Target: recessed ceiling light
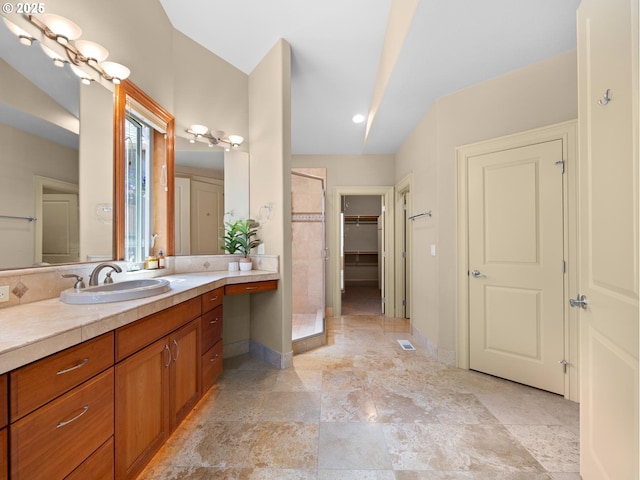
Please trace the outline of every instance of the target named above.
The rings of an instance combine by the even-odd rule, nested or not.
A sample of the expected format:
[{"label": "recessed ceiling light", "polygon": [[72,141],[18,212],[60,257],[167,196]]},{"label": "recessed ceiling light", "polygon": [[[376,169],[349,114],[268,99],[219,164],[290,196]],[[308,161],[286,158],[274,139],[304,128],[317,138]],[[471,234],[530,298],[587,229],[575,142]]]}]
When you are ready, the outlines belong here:
[{"label": "recessed ceiling light", "polygon": [[352,117],[352,121],[357,124],[363,123],[365,119],[365,116],[361,114],[357,114]]}]

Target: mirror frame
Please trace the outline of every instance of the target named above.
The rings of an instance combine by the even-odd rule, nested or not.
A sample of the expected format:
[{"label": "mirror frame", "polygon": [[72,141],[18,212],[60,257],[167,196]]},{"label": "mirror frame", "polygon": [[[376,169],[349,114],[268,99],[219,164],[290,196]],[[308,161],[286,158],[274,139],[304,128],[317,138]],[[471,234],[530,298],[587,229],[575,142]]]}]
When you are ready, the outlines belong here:
[{"label": "mirror frame", "polygon": [[126,165],[125,142],[125,125],[127,96],[139,104],[166,124],[166,174],[167,186],[166,205],[160,205],[154,204],[154,209],[162,208],[166,219],[166,229],[164,233],[166,240],[164,244],[166,256],[175,256],[175,202],[174,198],[175,174],[175,120],[172,114],[162,107],[143,91],[130,81],[124,80],[115,87],[114,122],[114,221],[113,235],[114,255],[115,260],[124,260],[125,250],[125,179]]}]

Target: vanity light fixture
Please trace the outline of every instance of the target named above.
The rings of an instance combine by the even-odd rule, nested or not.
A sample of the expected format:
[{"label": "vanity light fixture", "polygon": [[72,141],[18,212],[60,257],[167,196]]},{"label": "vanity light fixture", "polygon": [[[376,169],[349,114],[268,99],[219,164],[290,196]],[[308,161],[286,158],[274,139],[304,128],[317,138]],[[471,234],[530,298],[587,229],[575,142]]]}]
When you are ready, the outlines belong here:
[{"label": "vanity light fixture", "polygon": [[[90,83],[92,79],[81,67],[88,66],[106,80],[116,84],[129,77],[130,71],[126,66],[113,62],[104,62],[110,53],[102,46],[94,42],[79,39],[83,30],[71,20],[56,14],[44,14],[38,17],[34,15],[25,15],[26,19],[41,31],[44,36],[41,40],[41,47],[46,54],[53,59],[56,66],[62,67],[65,63],[69,63],[74,73],[86,84]],[[21,44],[30,45],[35,39],[25,31],[4,18],[3,19],[9,30],[17,36]],[[67,59],[63,58],[56,50],[60,51],[60,46],[55,50],[45,44],[47,39],[54,41],[64,48]]]},{"label": "vanity light fixture", "polygon": [[193,124],[185,131],[193,136],[189,141],[194,144],[199,139],[205,139],[209,142],[209,146],[211,147],[220,143],[223,143],[227,145],[231,148],[237,148],[245,140],[242,136],[233,134],[226,137],[224,131],[213,130],[209,131],[208,127],[204,126],[205,125]]}]

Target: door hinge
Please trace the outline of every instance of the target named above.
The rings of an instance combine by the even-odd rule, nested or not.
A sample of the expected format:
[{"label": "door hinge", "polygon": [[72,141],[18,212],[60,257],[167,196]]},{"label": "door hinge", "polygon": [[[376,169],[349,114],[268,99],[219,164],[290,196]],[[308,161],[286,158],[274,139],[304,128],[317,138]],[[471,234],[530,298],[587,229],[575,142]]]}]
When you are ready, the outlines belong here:
[{"label": "door hinge", "polygon": [[558,362],[558,363],[562,365],[563,369],[563,373],[565,374],[567,373],[567,369],[568,365],[571,365],[564,359]]},{"label": "door hinge", "polygon": [[385,297],[381,297],[381,301],[383,305],[384,304],[386,303],[386,299]]},{"label": "door hinge", "polygon": [[556,165],[560,165],[561,167],[561,173],[564,174],[565,172],[565,161],[563,160],[559,160],[554,163]]},{"label": "door hinge", "polygon": [[386,212],[386,206],[383,205],[381,208],[381,212],[384,213]]},{"label": "door hinge", "polygon": [[407,303],[406,299],[403,299],[402,302],[402,306],[406,306],[407,304]]},{"label": "door hinge", "polygon": [[562,273],[566,273],[566,261],[563,260],[562,263]]},{"label": "door hinge", "polygon": [[405,212],[407,209],[407,204],[405,203],[403,203],[402,207]]},{"label": "door hinge", "polygon": [[407,253],[408,252],[404,251],[402,253],[402,258],[405,259],[407,258]]}]

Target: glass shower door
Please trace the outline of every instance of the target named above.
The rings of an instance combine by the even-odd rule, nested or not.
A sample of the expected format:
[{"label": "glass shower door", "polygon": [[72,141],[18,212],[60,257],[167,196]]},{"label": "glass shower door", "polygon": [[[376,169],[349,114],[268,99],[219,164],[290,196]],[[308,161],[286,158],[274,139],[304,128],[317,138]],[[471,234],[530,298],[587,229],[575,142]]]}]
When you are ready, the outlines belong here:
[{"label": "glass shower door", "polygon": [[292,256],[293,260],[292,333],[293,342],[315,336],[324,336],[325,328],[325,266],[326,262],[325,247],[325,190],[324,185],[325,169],[316,168],[292,169]]}]

